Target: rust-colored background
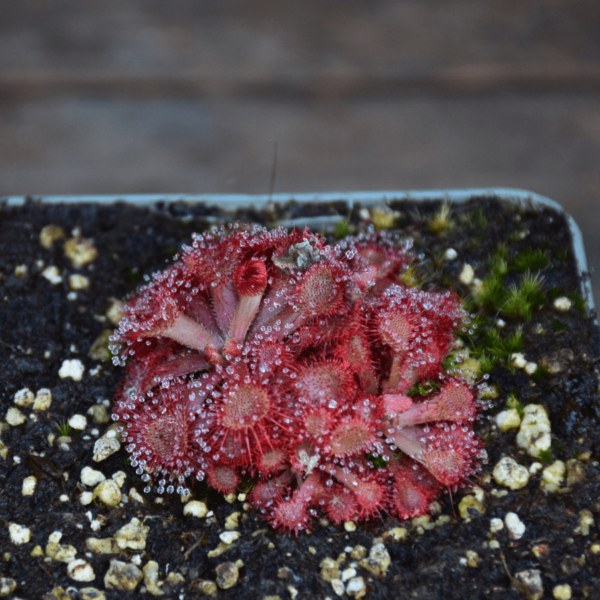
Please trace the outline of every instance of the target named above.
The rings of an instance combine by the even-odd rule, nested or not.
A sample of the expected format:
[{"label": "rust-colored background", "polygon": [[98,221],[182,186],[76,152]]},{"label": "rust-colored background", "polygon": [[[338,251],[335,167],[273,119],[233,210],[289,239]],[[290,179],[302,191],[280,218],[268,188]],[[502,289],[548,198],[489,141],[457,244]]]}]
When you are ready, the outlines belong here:
[{"label": "rust-colored background", "polygon": [[[275,141],[278,145],[276,192],[500,186],[526,188],[561,202],[583,229],[590,267],[600,269],[600,202],[600,3],[594,0],[502,0],[494,3],[477,0],[255,0],[102,0],[5,1],[0,4],[0,195],[163,192],[210,193],[268,193]],[[595,281],[595,296],[600,300],[600,281]]]}]

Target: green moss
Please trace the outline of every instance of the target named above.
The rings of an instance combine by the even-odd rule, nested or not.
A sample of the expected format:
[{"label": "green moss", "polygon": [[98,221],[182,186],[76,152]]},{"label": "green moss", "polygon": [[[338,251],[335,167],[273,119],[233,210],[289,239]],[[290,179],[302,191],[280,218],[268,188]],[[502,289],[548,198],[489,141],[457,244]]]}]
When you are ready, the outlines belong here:
[{"label": "green moss", "polygon": [[481,355],[486,354],[499,360],[508,362],[511,354],[521,352],[523,348],[523,335],[520,328],[516,330],[511,334],[503,337],[496,328],[490,328],[484,334],[480,347]]},{"label": "green moss", "polygon": [[451,216],[451,204],[443,203],[440,208],[428,222],[429,231],[434,235],[440,236],[448,232],[456,226]]},{"label": "green moss", "polygon": [[523,273],[527,271],[534,272],[546,268],[549,264],[549,259],[546,253],[542,250],[533,250],[529,248],[526,248],[513,257],[510,261],[509,266],[509,271],[514,272]]},{"label": "green moss", "polygon": [[502,313],[515,318],[521,318],[525,320],[530,320],[536,308],[545,303],[545,296],[542,290],[543,283],[543,279],[539,274],[533,275],[527,271],[519,285],[511,286],[508,291],[505,303],[499,309]]},{"label": "green moss", "polygon": [[491,374],[495,366],[497,365],[498,361],[497,357],[488,354],[484,352],[479,358],[480,370],[482,374]]},{"label": "green moss", "polygon": [[410,397],[417,396],[426,396],[439,389],[441,383],[431,381],[429,382],[420,382],[408,391],[406,395]]},{"label": "green moss", "polygon": [[109,349],[109,345],[111,344],[110,338],[113,334],[112,330],[104,330],[96,339],[93,343],[89,351],[88,356],[94,360],[106,362],[110,361],[112,357],[112,353]]},{"label": "green moss", "polygon": [[556,333],[562,333],[568,330],[568,325],[559,319],[554,319],[551,323],[551,327],[553,332]]},{"label": "green moss", "polygon": [[544,465],[553,461],[553,453],[551,448],[548,448],[550,449],[540,451],[540,452],[537,457]]},{"label": "green moss", "polygon": [[334,234],[337,240],[347,237],[346,236],[349,234],[350,216],[349,214],[348,217],[345,219],[336,223],[335,224]]},{"label": "green moss", "polygon": [[585,316],[587,307],[586,302],[577,292],[572,292],[566,295],[573,303],[576,309],[581,315]]},{"label": "green moss", "polygon": [[569,257],[569,253],[567,248],[559,247],[555,247],[554,250],[554,255],[558,260],[562,262],[566,262],[567,261]]},{"label": "green moss", "polygon": [[399,277],[400,281],[408,286],[413,287],[420,289],[422,285],[422,277],[417,268],[414,264],[410,264],[405,270]]},{"label": "green moss", "polygon": [[482,205],[472,210],[461,214],[459,218],[461,224],[464,228],[473,230],[473,234],[484,232],[488,226],[488,220],[485,214],[485,211]]},{"label": "green moss", "polygon": [[508,396],[507,405],[509,408],[513,408],[517,410],[518,414],[522,417],[524,413],[524,406],[517,397],[514,393]]},{"label": "green moss", "polygon": [[543,366],[538,364],[536,371],[531,375],[531,378],[535,383],[539,383],[546,379],[550,376],[550,372]]},{"label": "green moss", "polygon": [[374,467],[379,468],[386,468],[388,465],[388,461],[386,461],[380,456],[375,456],[372,454],[367,454],[367,459],[373,463]]},{"label": "green moss", "polygon": [[68,422],[64,422],[60,423],[56,423],[55,425],[58,432],[60,436],[65,437],[69,436],[71,432],[71,427]]}]

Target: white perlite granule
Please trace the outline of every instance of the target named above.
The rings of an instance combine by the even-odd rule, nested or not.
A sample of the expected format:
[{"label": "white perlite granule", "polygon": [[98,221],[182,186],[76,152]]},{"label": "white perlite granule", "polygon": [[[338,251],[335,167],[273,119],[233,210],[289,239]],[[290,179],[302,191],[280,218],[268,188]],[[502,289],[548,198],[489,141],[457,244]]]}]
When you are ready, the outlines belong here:
[{"label": "white perlite granule", "polygon": [[75,381],[81,381],[85,368],[81,361],[78,359],[70,359],[63,361],[63,362],[58,374],[60,378],[71,378]]}]

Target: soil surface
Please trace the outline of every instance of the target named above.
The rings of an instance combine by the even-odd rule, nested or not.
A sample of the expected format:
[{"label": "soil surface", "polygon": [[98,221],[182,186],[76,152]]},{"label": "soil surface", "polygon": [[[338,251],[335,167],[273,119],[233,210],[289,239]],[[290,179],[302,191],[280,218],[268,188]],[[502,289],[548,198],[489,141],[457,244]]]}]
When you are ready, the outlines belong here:
[{"label": "soil surface", "polygon": [[[24,206],[0,205],[0,453],[0,595],[22,599],[105,598],[110,600],[147,597],[162,590],[165,598],[200,598],[213,591],[219,565],[238,561],[238,579],[232,587],[213,592],[220,598],[325,599],[339,597],[320,567],[326,557],[338,562],[340,574],[351,567],[364,584],[364,590],[339,589],[369,599],[523,598],[536,592],[522,583],[528,571],[538,574],[546,596],[558,585],[569,584],[574,597],[600,598],[600,466],[600,408],[596,367],[599,356],[599,330],[580,295],[580,284],[565,218],[551,209],[517,208],[496,199],[476,199],[452,209],[446,225],[434,226],[440,203],[390,202],[397,234],[414,238],[415,274],[423,288],[455,288],[467,304],[480,328],[462,339],[475,355],[491,327],[504,339],[521,331],[525,361],[539,365],[533,375],[503,359],[490,368],[488,382],[497,392],[475,427],[486,443],[488,459],[475,483],[484,491],[464,489],[442,496],[431,518],[399,523],[390,518],[367,524],[357,523],[355,531],[321,522],[297,537],[274,532],[258,513],[244,506],[243,498],[229,502],[200,484],[192,488],[193,498],[205,502],[210,513],[205,518],[185,517],[179,496],[146,494],[124,448],[100,462],[93,461],[95,441],[111,426],[104,417],[123,372],[102,355],[101,334],[114,328],[109,310],[114,300],[132,295],[144,275],[160,270],[181,244],[190,242],[191,234],[235,219],[269,225],[315,215],[315,207],[292,204],[262,212],[244,210],[232,215],[206,206],[160,203],[150,208],[127,205],[49,205],[29,200]],[[492,258],[502,251],[510,266],[530,251],[544,256],[537,274],[542,282],[531,320],[476,304],[475,282],[460,282],[466,263],[482,281],[490,274]],[[552,448],[536,458],[515,445],[517,428],[503,433],[496,425],[496,415],[506,408],[510,395],[519,411],[531,403],[545,406],[551,423]],[[150,560],[158,563],[161,590],[147,576],[131,591],[110,588],[104,579],[113,560],[144,568]],[[112,554],[89,551],[87,538],[109,539],[135,517],[149,528],[144,548],[114,548]],[[85,466],[99,471],[109,478],[121,471],[121,502],[111,508],[96,498],[89,504],[81,503],[95,487],[82,484],[81,473]],[[531,469],[528,485],[514,491],[502,486],[491,477],[494,467],[504,455]],[[83,582],[72,579],[72,563],[53,559],[48,537],[61,531],[59,544],[71,547],[93,569],[93,580]],[[350,215],[343,201],[318,208],[318,214],[346,217],[350,233],[366,227],[375,214],[355,206]],[[78,268],[65,252],[64,239],[92,239],[98,257]],[[368,552],[382,540],[392,562],[378,575],[360,564],[360,545]],[[218,556],[208,554],[219,546],[227,516],[239,511],[239,539]],[[544,470],[558,461],[566,463],[568,472],[554,493],[540,487]],[[507,527],[492,533],[489,519],[505,519],[508,512],[515,512],[526,528],[521,538],[512,539]],[[26,387],[35,395],[46,387],[53,399],[46,410],[15,401],[15,395]],[[59,226],[65,235],[46,249],[39,236],[47,225]],[[504,286],[518,286],[526,274],[514,267],[504,276]],[[84,415],[88,424],[82,431],[65,426],[74,415]],[[468,511],[460,510],[463,497],[471,495],[480,502]],[[65,361],[77,360],[85,369],[78,381],[75,363],[65,372]],[[35,476],[34,493],[25,496],[24,479]],[[571,309],[560,311],[554,301],[569,298]],[[388,532],[403,526],[400,541]],[[335,243],[334,230],[323,232]]]}]

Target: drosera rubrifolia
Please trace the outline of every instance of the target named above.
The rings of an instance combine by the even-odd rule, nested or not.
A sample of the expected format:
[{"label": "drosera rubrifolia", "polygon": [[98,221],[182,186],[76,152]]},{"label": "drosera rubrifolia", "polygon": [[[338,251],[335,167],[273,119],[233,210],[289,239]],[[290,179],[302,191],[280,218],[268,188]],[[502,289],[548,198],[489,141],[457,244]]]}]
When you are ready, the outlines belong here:
[{"label": "drosera rubrifolia", "polygon": [[[402,283],[399,277],[411,262],[410,240],[394,241],[384,233],[364,234],[330,247],[314,233],[234,225],[209,234],[193,236],[192,246],[185,246],[168,269],[155,274],[127,304],[126,314],[113,338],[114,362],[127,368],[125,377],[117,392],[113,415],[134,465],[149,489],[189,495],[190,480],[204,481],[226,495],[238,490],[244,479],[256,479],[249,500],[275,527],[296,532],[307,528],[319,511],[335,523],[372,518],[386,512],[403,519],[427,513],[431,502],[442,489],[455,490],[480,469],[483,445],[472,427],[480,406],[477,388],[443,364],[456,341],[454,330],[470,328],[470,318],[453,292],[422,291]],[[420,391],[422,384],[434,385],[437,393],[425,397]]]}]

